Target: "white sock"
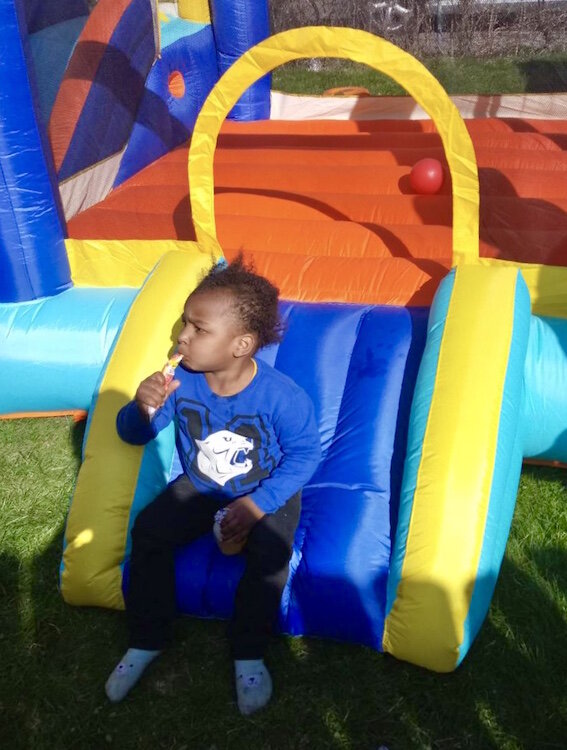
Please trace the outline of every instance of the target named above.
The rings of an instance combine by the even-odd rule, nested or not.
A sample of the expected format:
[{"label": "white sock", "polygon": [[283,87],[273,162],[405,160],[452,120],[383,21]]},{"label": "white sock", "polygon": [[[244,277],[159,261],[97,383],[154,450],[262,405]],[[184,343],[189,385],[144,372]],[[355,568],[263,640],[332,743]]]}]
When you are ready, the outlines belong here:
[{"label": "white sock", "polygon": [[268,703],[272,694],[272,682],[271,677],[262,659],[255,660],[235,660],[235,669],[236,687],[238,708],[243,715],[249,715],[262,708]]},{"label": "white sock", "polygon": [[147,650],[131,648],[126,653],[111,674],[105,685],[106,694],[110,701],[114,702],[118,702],[124,699],[133,686],[137,683],[145,669],[162,651],[156,650]]}]

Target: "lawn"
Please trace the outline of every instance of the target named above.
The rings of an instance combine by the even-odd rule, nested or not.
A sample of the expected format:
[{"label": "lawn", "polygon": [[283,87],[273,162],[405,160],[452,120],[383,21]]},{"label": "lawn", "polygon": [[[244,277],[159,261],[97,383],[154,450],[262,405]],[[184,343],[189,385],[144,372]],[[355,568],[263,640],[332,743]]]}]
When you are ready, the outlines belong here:
[{"label": "lawn", "polygon": [[[124,703],[112,706],[104,696],[103,682],[123,651],[127,635],[123,613],[65,605],[57,589],[65,517],[77,472],[84,425],[65,418],[0,422],[0,670],[0,747],[12,750],[97,750],[101,748],[193,750],[377,750],[382,744],[391,750],[550,750],[567,748],[567,474],[559,469],[526,467],[523,472],[509,543],[489,615],[467,658],[454,674],[437,675],[362,647],[308,638],[276,637],[267,658],[275,683],[274,699],[266,710],[250,718],[240,717],[234,701],[231,667],[222,622],[179,619],[175,646],[151,667],[146,678]],[[544,83],[532,71],[546,69],[541,59],[538,66],[501,62],[499,72],[484,64],[482,76],[476,64],[457,73],[453,63],[441,62],[433,70],[453,93],[537,90]],[[305,71],[306,83],[292,66],[275,73],[275,88],[316,93],[341,85],[359,85],[388,94],[397,90],[377,88],[380,77],[361,69],[366,77],[360,78],[348,66],[318,73]],[[565,71],[565,64],[549,60],[554,69]]]},{"label": "lawn", "polygon": [[57,579],[65,517],[78,467],[83,426],[65,418],[0,422],[0,533],[1,595],[0,657],[3,677],[0,688],[0,746],[14,750],[132,748],[243,750],[254,747],[266,750],[319,749],[376,750],[382,744],[393,750],[432,748],[440,750],[499,748],[504,750],[565,748],[567,733],[567,693],[565,686],[567,603],[567,486],[565,473],[557,469],[525,468],[510,540],[490,614],[463,665],[454,674],[437,675],[362,647],[308,638],[276,637],[267,657],[275,680],[275,698],[267,710],[250,718],[240,717],[234,702],[230,662],[221,622],[184,618],[178,622],[176,645],[153,665],[146,678],[124,703],[116,706],[107,701],[102,688],[107,674],[121,655],[126,637],[124,615],[116,612],[67,606],[58,594]]},{"label": "lawn", "polygon": [[[548,54],[537,58],[529,57],[498,58],[486,60],[440,57],[423,60],[424,64],[440,82],[449,94],[483,94],[538,93],[567,91],[567,60],[563,54]],[[343,86],[357,86],[365,88],[373,95],[400,95],[406,92],[389,77],[381,74],[366,66],[340,60],[329,59],[320,61],[322,68],[317,71],[311,70],[309,62],[292,63],[276,69],[273,74],[273,89],[299,94],[321,94],[330,89]]]}]

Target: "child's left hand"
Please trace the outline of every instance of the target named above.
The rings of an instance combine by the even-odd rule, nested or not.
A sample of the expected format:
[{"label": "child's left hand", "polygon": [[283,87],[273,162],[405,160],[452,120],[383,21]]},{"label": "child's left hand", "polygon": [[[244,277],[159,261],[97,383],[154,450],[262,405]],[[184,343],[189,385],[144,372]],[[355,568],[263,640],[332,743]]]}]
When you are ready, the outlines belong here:
[{"label": "child's left hand", "polygon": [[252,528],[265,514],[254,502],[250,496],[242,496],[226,506],[227,512],[221,523],[222,541],[237,544],[244,542]]}]

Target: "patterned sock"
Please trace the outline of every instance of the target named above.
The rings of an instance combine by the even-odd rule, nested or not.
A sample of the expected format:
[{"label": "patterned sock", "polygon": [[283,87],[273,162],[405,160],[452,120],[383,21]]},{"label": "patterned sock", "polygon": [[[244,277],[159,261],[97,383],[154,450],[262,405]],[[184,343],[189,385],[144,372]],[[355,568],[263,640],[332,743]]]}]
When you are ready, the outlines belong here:
[{"label": "patterned sock", "polygon": [[146,650],[131,648],[126,653],[111,674],[105,685],[106,694],[110,701],[114,702],[118,702],[124,699],[133,686],[137,683],[145,669],[162,651],[156,650]]},{"label": "patterned sock", "polygon": [[236,687],[238,708],[243,715],[249,715],[262,708],[268,703],[272,694],[272,680],[262,658],[256,660],[235,660],[235,669]]}]

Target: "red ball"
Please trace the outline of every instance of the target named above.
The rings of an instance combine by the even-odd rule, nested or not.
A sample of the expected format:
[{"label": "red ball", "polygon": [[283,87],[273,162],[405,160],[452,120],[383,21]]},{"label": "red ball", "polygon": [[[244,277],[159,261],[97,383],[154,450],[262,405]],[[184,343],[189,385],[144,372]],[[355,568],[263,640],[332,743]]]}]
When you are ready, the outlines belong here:
[{"label": "red ball", "polygon": [[424,195],[432,195],[438,193],[442,186],[444,181],[444,172],[442,164],[436,159],[432,158],[424,158],[415,163],[410,172],[410,182],[413,192]]}]

